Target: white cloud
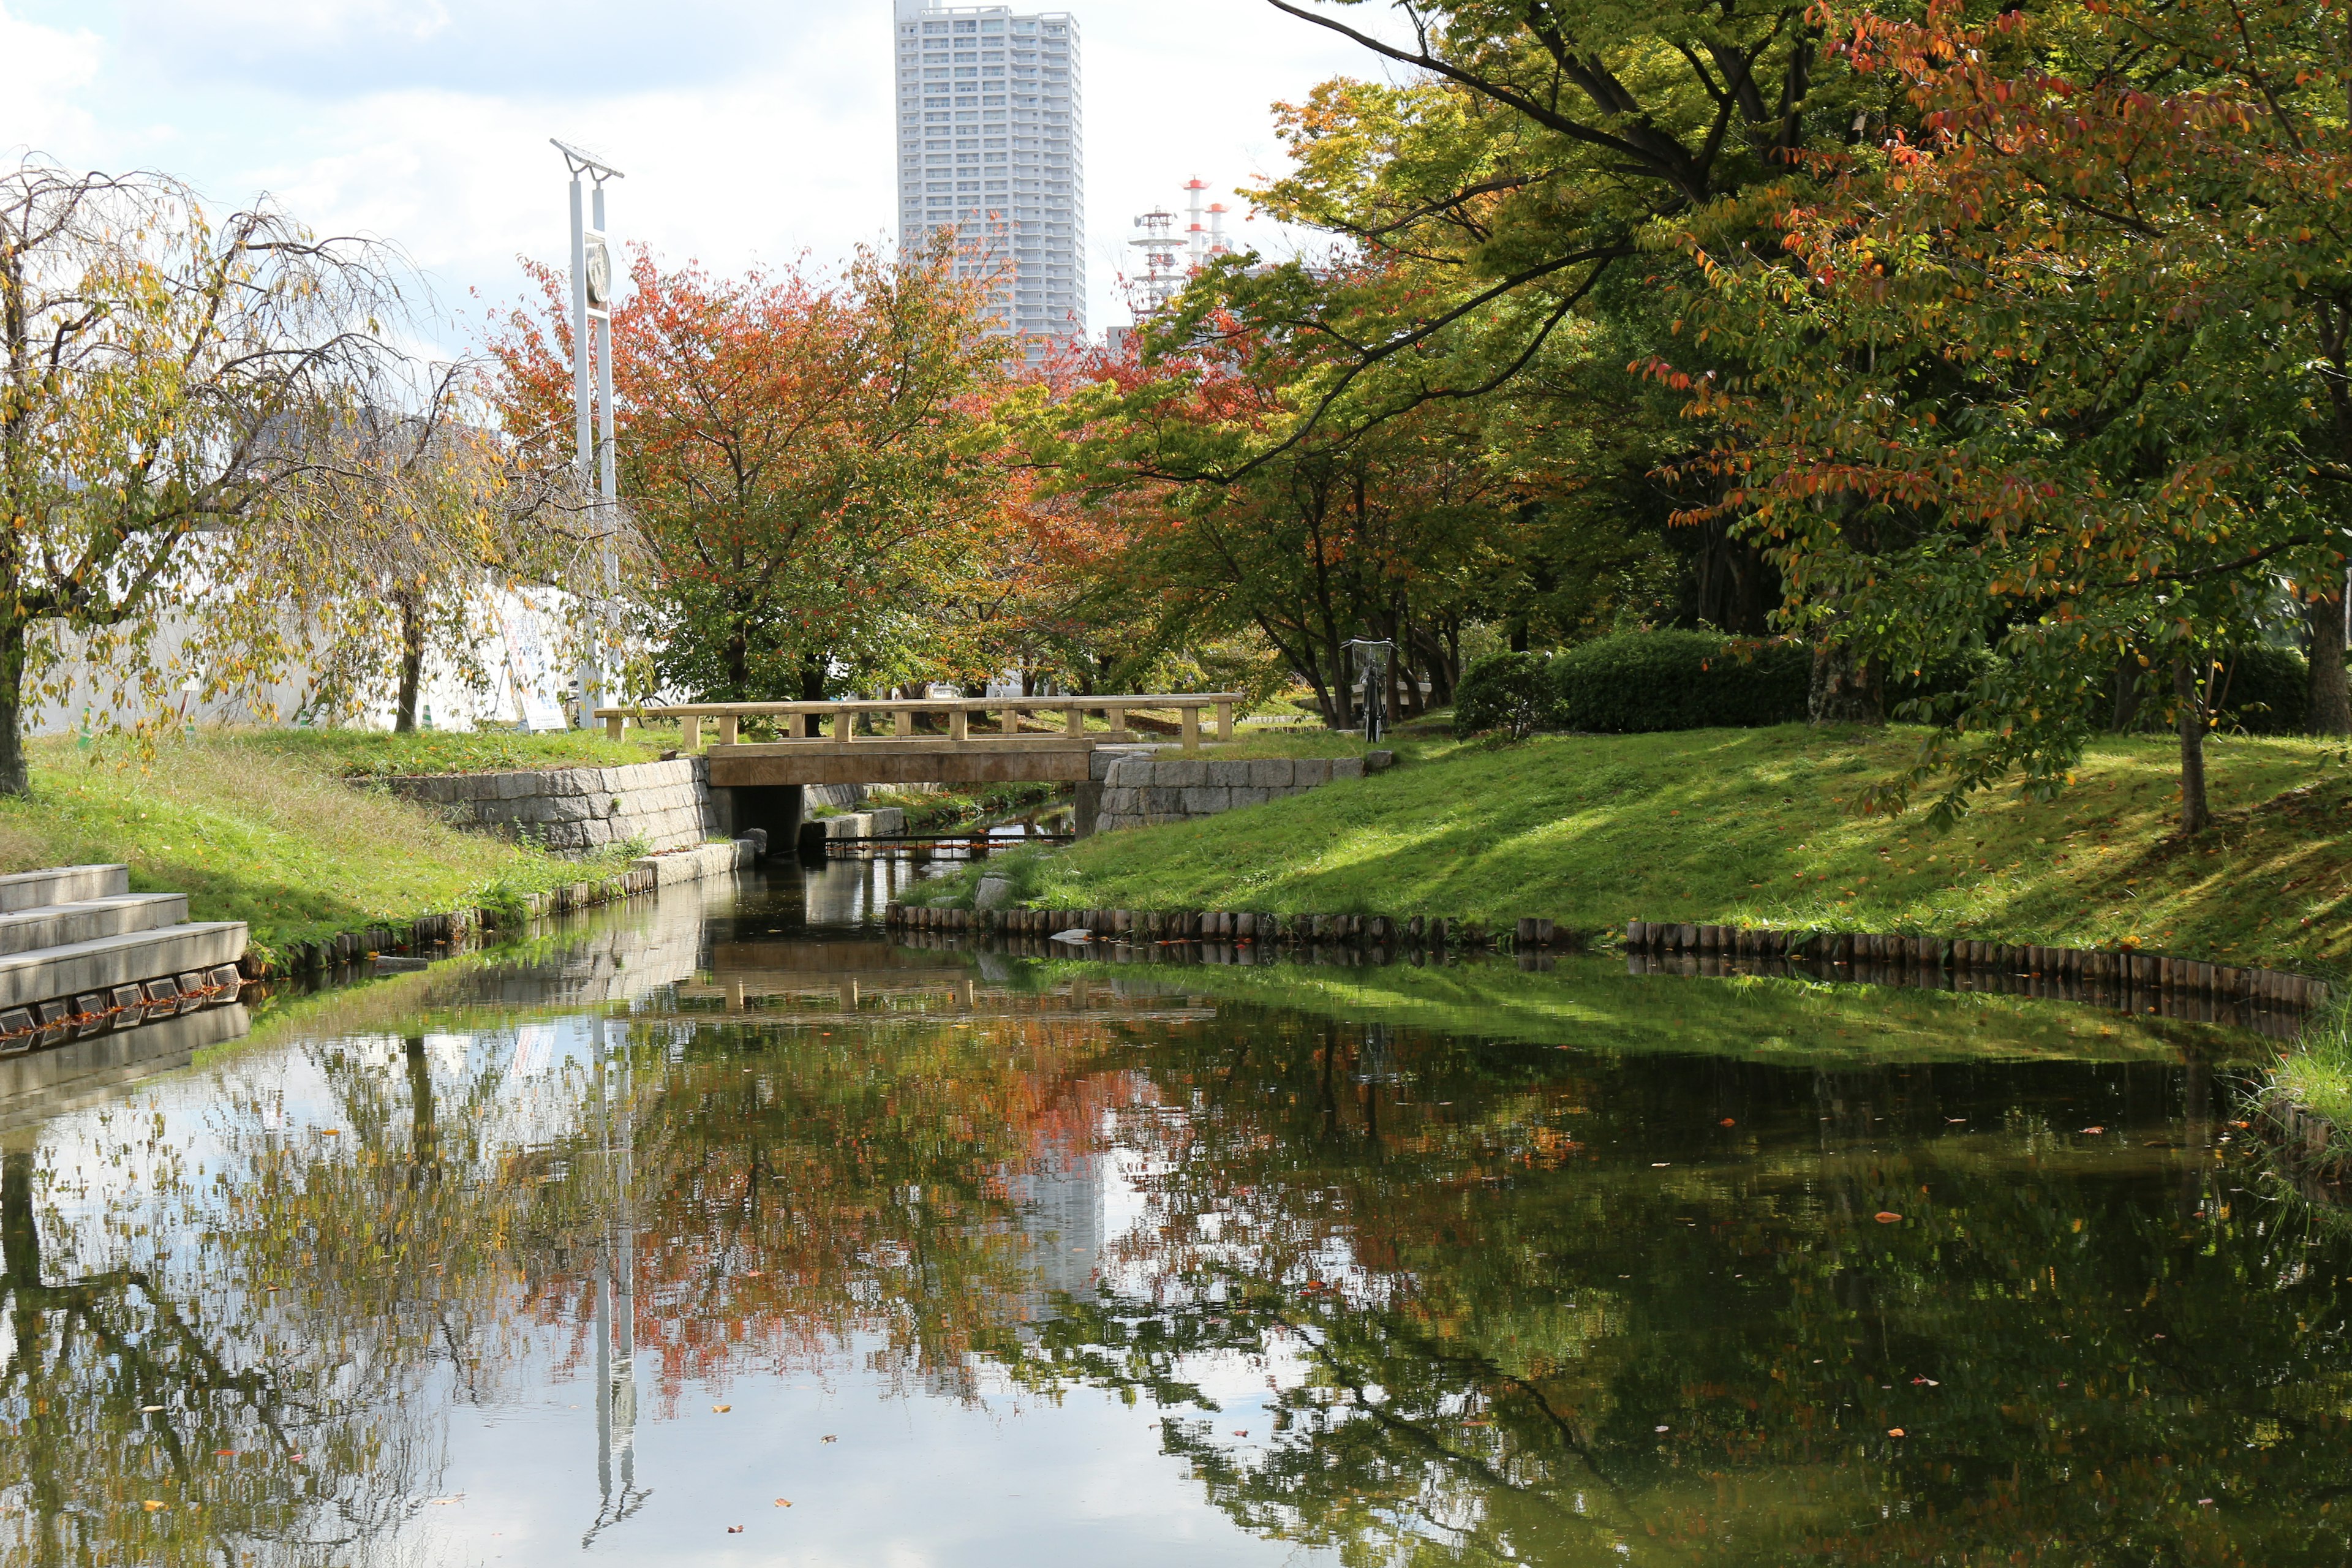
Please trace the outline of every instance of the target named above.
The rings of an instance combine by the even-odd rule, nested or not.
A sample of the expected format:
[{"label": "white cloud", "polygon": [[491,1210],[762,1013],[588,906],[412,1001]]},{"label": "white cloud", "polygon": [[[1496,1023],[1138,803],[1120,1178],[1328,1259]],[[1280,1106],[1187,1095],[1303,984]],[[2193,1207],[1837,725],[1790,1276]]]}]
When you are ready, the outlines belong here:
[{"label": "white cloud", "polygon": [[89,116],[77,100],[98,73],[104,47],[99,37],[84,28],[68,32],[14,16],[0,5],[0,61],[6,61],[6,91],[0,98],[0,152],[28,150],[67,156],[60,149],[86,141],[90,132]]},{"label": "white cloud", "polygon": [[[496,301],[519,295],[518,252],[556,261],[566,249],[564,174],[549,135],[598,148],[628,174],[611,192],[615,237],[722,269],[810,256],[835,264],[858,241],[887,239],[894,216],[889,0],[677,0],[657,11],[624,0],[75,0],[73,30],[0,17],[0,54],[32,88],[0,100],[0,143],[34,142],[68,162],[152,163],[184,176],[224,204],[269,191],[318,229],[373,233],[398,243],[427,268],[453,308],[473,289]],[[1081,26],[1092,325],[1125,319],[1115,292],[1133,216],[1159,204],[1181,210],[1182,182],[1197,174],[1233,208],[1235,238],[1254,242],[1271,224],[1241,225],[1245,205],[1228,193],[1280,163],[1267,107],[1339,71],[1368,73],[1379,64],[1355,47],[1254,0],[1048,0],[1074,10]],[[0,0],[21,16],[46,0]]]}]

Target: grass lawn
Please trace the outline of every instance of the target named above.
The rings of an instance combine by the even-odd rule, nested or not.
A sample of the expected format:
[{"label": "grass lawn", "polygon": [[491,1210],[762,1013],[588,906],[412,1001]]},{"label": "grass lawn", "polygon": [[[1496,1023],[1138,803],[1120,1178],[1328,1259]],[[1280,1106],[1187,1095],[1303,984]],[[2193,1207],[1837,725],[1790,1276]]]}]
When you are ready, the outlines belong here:
[{"label": "grass lawn", "polygon": [[1912,753],[1918,731],[1788,727],[1611,737],[1546,736],[1510,745],[1402,737],[1395,769],[1185,825],[1116,832],[1068,848],[993,859],[991,873],[1012,876],[1023,901],[1036,906],[1425,914],[1498,921],[1536,915],[1590,934],[1621,931],[1627,919],[1827,927],[2083,946],[2135,945],[2213,960],[2342,974],[2352,963],[2352,858],[2341,832],[2352,819],[2352,775],[2330,763],[2327,743],[2291,739],[2216,739],[2208,749],[2215,828],[2186,843],[2174,833],[2176,751],[2168,737],[2105,738],[2089,748],[2071,789],[2046,805],[1997,792],[1949,834],[1930,834],[1917,815],[1891,820],[1854,816],[1855,791]]},{"label": "grass lawn", "polygon": [[617,766],[653,761],[679,743],[679,730],[674,726],[627,729],[623,742],[607,742],[602,731],[527,734],[512,731],[390,732],[352,728],[296,728],[203,732],[210,741],[231,741],[253,752],[297,761],[316,769],[351,777],[500,772],[582,765]]},{"label": "grass lawn", "polygon": [[[346,781],[350,755],[324,731],[213,732],[165,745],[145,764],[125,749],[80,749],[70,738],[30,742],[33,793],[27,799],[0,800],[0,872],[87,862],[125,862],[135,891],[186,891],[194,920],[245,920],[257,949],[272,955],[289,943],[433,913],[490,906],[555,886],[613,876],[628,857],[617,851],[593,860],[569,860],[450,826],[423,808]],[[400,742],[473,739],[425,735]]]}]

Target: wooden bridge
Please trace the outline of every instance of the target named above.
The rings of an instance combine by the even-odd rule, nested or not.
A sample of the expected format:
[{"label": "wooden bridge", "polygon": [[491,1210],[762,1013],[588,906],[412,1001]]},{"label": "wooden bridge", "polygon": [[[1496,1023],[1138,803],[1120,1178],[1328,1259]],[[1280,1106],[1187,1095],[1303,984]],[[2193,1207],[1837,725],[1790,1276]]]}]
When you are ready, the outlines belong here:
[{"label": "wooden bridge", "polygon": [[[956,784],[1036,781],[1086,783],[1095,746],[1136,742],[1130,721],[1142,714],[1172,713],[1175,736],[1188,752],[1201,747],[1203,714],[1213,714],[1216,740],[1234,739],[1234,711],[1244,694],[1223,693],[971,698],[799,702],[703,703],[596,709],[611,738],[618,740],[630,721],[680,721],[685,752],[708,752],[711,787],[740,790],[824,784]],[[745,740],[746,728],[772,729],[774,739]],[[716,742],[704,748],[704,723],[715,726]],[[1102,716],[1103,728],[1089,727],[1091,715]]]}]

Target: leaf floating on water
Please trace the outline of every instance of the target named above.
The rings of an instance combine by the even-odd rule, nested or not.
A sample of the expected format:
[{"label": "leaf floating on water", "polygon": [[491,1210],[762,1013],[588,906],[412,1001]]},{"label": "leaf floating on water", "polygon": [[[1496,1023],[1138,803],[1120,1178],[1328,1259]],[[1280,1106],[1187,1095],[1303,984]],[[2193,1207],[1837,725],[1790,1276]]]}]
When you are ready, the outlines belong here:
[{"label": "leaf floating on water", "polygon": [[2085,1135],[2095,1135],[2104,1134],[2106,1130],[2102,1126],[2092,1126],[2081,1130]]},{"label": "leaf floating on water", "polygon": [[152,1405],[141,1406],[141,1413],[163,1413],[166,1407],[162,1405]]},{"label": "leaf floating on water", "polygon": [[1248,1435],[1247,1429],[1234,1429],[1232,1433],[1233,1436],[1245,1438]]},{"label": "leaf floating on water", "polygon": [[712,1409],[713,1413],[729,1413],[731,1409],[731,1405],[721,1404],[713,1405]]},{"label": "leaf floating on water", "polygon": [[151,1512],[162,1511],[166,1509],[167,1504],[162,1500],[146,1500],[142,1505],[145,1510]]},{"label": "leaf floating on water", "polygon": [[1906,1436],[1904,1428],[1897,1427],[1888,1429],[1888,1436],[1899,1438]]},{"label": "leaf floating on water", "polygon": [[337,1128],[320,1129],[321,1136],[340,1136],[341,1129]]},{"label": "leaf floating on water", "polygon": [[821,1442],[828,1444],[835,1443],[837,1439],[836,1435],[825,1435],[821,1437]]},{"label": "leaf floating on water", "polygon": [[1727,1129],[1737,1125],[1736,1119],[1727,1117],[1720,1121],[1719,1125]]},{"label": "leaf floating on water", "polygon": [[1669,1426],[1661,1425],[1654,1427],[1654,1431],[1659,1434],[1663,1434],[1667,1433],[1670,1429]]},{"label": "leaf floating on water", "polygon": [[732,1526],[727,1527],[727,1533],[732,1534],[744,1532],[745,1527],[740,1525]]},{"label": "leaf floating on water", "polygon": [[793,1506],[791,1500],[779,1498],[774,1500],[774,1506],[782,1508],[789,1508]]},{"label": "leaf floating on water", "polygon": [[1900,1214],[1890,1211],[1881,1211],[1874,1215],[1875,1220],[1882,1224],[1893,1224],[1901,1222],[1904,1216]]}]

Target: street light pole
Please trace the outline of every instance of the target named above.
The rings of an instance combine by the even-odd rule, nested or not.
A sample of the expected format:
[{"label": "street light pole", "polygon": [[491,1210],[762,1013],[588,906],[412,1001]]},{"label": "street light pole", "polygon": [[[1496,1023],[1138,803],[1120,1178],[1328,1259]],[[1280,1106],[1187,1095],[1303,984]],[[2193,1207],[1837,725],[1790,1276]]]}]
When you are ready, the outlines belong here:
[{"label": "street light pole", "polygon": [[[611,318],[614,267],[606,237],[605,181],[625,176],[599,157],[558,140],[551,139],[570,169],[573,369],[577,462],[583,487],[593,486],[600,500],[600,522],[609,531],[617,501]],[[580,703],[578,723],[583,730],[593,729],[593,710],[603,703],[604,675],[601,618],[593,601],[583,607],[589,630],[579,668]],[[608,598],[617,591],[617,564],[609,542],[604,551],[603,592]],[[593,183],[592,210],[583,214],[583,174]]]}]

